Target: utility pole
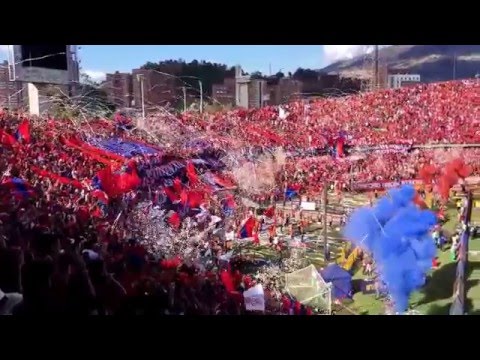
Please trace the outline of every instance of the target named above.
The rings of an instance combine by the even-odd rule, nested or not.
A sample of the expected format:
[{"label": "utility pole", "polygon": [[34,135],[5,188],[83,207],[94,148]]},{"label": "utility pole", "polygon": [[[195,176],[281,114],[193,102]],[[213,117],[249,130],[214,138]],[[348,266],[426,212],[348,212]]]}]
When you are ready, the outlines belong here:
[{"label": "utility pole", "polygon": [[375,60],[374,81],[374,88],[377,89],[378,89],[379,85],[379,46],[377,45],[375,45],[375,54],[374,56]]},{"label": "utility pole", "polygon": [[8,110],[11,111],[11,101],[10,86],[10,82],[8,82],[7,85],[7,102]]},{"label": "utility pole", "polygon": [[456,80],[456,54],[454,51],[453,58],[453,80]]},{"label": "utility pole", "polygon": [[137,80],[138,80],[140,85],[141,101],[142,113],[142,117],[143,125],[145,125],[145,108],[144,89],[144,78],[143,74],[137,74]]},{"label": "utility pole", "polygon": [[199,81],[200,97],[200,113],[203,113],[203,85],[201,80],[199,78],[198,83]]},{"label": "utility pole", "polygon": [[324,216],[323,227],[324,247],[324,255],[325,261],[328,257],[327,252],[328,245],[327,226],[327,211],[328,191],[328,182],[324,182],[323,197],[323,218]]},{"label": "utility pole", "polygon": [[185,113],[187,108],[186,93],[186,87],[182,87],[183,93],[183,103],[184,111]]}]

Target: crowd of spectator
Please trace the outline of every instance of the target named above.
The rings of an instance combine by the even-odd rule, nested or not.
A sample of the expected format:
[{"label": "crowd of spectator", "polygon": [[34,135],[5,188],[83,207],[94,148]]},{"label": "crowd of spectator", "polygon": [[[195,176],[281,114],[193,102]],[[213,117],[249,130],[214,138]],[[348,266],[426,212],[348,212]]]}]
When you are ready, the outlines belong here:
[{"label": "crowd of spectator", "polygon": [[480,132],[478,125],[480,114],[478,95],[480,83],[476,81],[456,81],[385,90],[340,98],[331,98],[294,102],[277,107],[271,106],[259,109],[237,110],[216,114],[206,114],[202,117],[192,114],[183,115],[182,121],[201,130],[208,130],[219,133],[229,133],[241,138],[248,143],[270,145],[280,142],[286,147],[301,148],[326,146],[331,136],[336,137],[340,131],[345,131],[350,138],[349,142],[355,146],[369,146],[390,144],[477,143],[480,139]]},{"label": "crowd of spectator", "polygon": [[[101,208],[89,185],[90,181],[105,164],[65,144],[62,140],[71,135],[81,136],[78,124],[50,119],[36,119],[31,126],[31,141],[26,145],[1,148],[0,167],[3,182],[12,178],[19,178],[31,185],[38,196],[25,198],[10,196],[2,188],[0,210],[0,312],[8,314],[67,313],[98,314],[245,314],[241,292],[255,283],[252,279],[235,271],[235,264],[230,264],[229,274],[233,274],[234,291],[227,291],[218,271],[201,271],[194,265],[153,257],[122,223],[101,215]],[[214,114],[184,114],[177,119],[186,129],[198,131],[218,147],[243,146],[272,147],[281,145],[286,149],[305,149],[329,146],[340,131],[345,131],[350,146],[372,146],[390,144],[475,143],[480,140],[478,99],[479,86],[477,82],[449,82],[365,94],[339,99],[323,99],[252,110],[236,110]],[[346,190],[351,182],[414,179],[423,163],[440,162],[453,155],[451,151],[418,149],[409,152],[387,153],[368,153],[356,157],[314,156],[301,159],[292,157],[277,176],[279,189],[298,183],[306,194],[317,194],[326,180]],[[23,120],[23,116],[2,112],[0,119],[0,130],[13,134]],[[480,150],[467,148],[455,152],[472,166],[474,175],[479,175]],[[107,137],[116,132],[114,126],[96,123],[95,135]],[[220,256],[230,249],[212,237],[207,244]],[[289,313],[283,304],[289,301],[271,297],[270,308]],[[151,141],[152,137],[135,130],[128,135],[144,141]],[[295,304],[295,314],[307,314],[310,310]],[[72,181],[63,181],[45,175],[46,171]],[[125,198],[108,205],[124,207]],[[147,194],[140,194],[135,198],[151,200]]]}]

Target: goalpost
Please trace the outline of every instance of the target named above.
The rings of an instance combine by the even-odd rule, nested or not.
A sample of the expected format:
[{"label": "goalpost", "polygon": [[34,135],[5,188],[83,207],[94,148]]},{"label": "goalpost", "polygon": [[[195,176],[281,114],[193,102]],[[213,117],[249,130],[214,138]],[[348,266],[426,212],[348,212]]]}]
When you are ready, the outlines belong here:
[{"label": "goalpost", "polygon": [[289,294],[299,301],[301,304],[320,309],[327,314],[330,315],[332,310],[331,305],[332,283],[326,283],[317,271],[314,265],[311,265],[307,267],[285,275],[285,288]]}]

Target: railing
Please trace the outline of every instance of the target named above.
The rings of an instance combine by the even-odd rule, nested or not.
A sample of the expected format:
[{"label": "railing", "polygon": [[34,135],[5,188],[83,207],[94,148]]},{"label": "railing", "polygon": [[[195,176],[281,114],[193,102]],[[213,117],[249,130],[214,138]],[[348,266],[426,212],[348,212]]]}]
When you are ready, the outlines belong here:
[{"label": "railing", "polygon": [[468,245],[471,231],[470,224],[473,200],[472,199],[472,193],[470,192],[467,196],[467,205],[464,211],[462,222],[463,230],[460,240],[460,244],[455,282],[453,292],[453,302],[450,309],[450,315],[463,315],[465,311],[465,299],[466,295],[465,286],[466,281],[465,274],[468,262]]},{"label": "railing", "polygon": [[441,148],[439,149],[446,148],[476,148],[480,147],[480,144],[474,144],[476,143],[468,144],[444,144],[438,143],[440,144],[434,144],[414,145],[410,148],[413,149],[434,149]]}]

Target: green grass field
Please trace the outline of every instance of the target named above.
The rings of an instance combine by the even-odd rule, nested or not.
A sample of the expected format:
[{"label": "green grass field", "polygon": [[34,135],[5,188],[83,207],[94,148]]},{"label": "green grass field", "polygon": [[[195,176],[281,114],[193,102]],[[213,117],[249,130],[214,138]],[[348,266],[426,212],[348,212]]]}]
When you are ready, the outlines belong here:
[{"label": "green grass field", "polygon": [[[466,293],[465,310],[469,315],[480,315],[480,237],[472,238],[469,241],[469,262],[467,269],[465,289]],[[471,223],[476,224],[480,224],[480,209],[476,208],[472,210],[472,216]]]}]

